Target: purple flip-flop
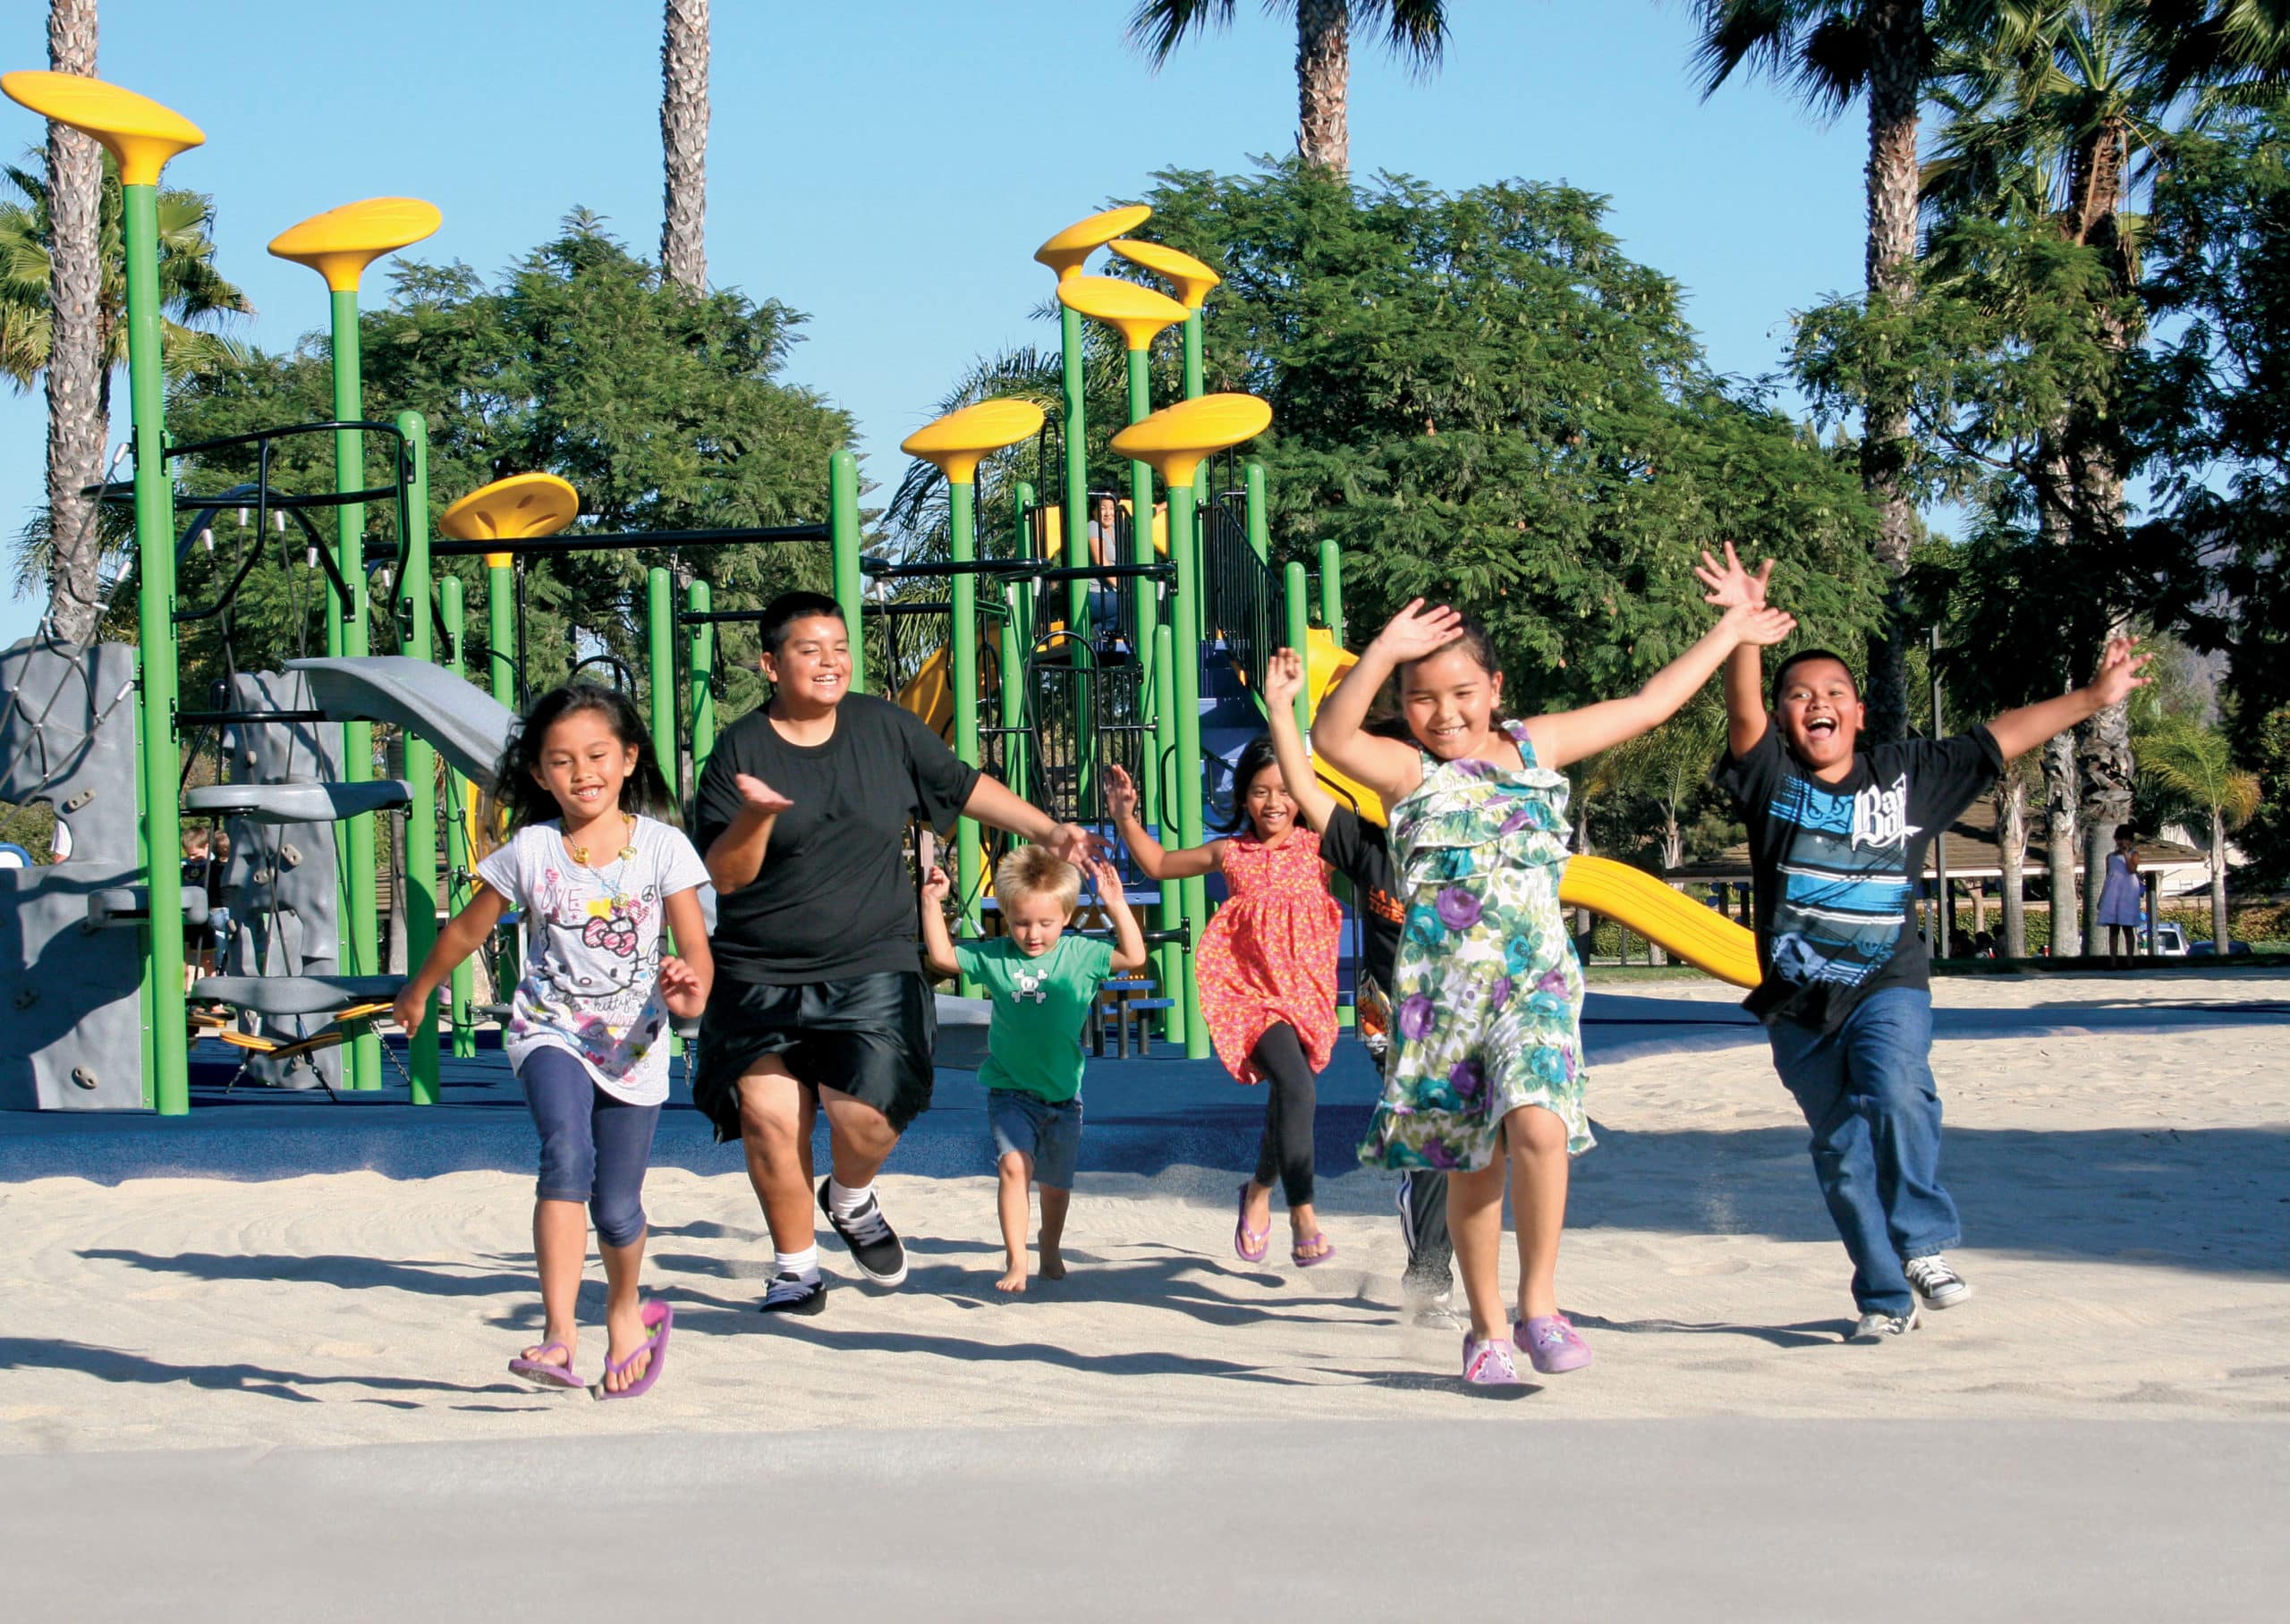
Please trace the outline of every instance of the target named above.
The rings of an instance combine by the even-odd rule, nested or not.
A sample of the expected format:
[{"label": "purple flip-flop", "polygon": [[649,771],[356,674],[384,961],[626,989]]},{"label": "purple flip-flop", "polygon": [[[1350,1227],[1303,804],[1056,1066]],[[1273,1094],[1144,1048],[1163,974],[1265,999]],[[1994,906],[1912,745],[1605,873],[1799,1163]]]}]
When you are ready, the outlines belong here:
[{"label": "purple flip-flop", "polygon": [[562,1341],[551,1341],[535,1349],[537,1356],[545,1356],[553,1350],[566,1355],[565,1364],[547,1363],[544,1357],[528,1358],[521,1356],[509,1361],[508,1369],[511,1374],[533,1385],[543,1388],[576,1389],[585,1385],[571,1369],[569,1349]]},{"label": "purple flip-flop", "polygon": [[1246,1225],[1246,1216],[1248,1184],[1244,1182],[1239,1188],[1239,1205],[1234,1240],[1235,1253],[1243,1261],[1252,1264],[1263,1263],[1268,1253],[1270,1225],[1262,1231],[1251,1231]]},{"label": "purple flip-flop", "polygon": [[641,1322],[652,1333],[623,1359],[616,1362],[607,1358],[605,1371],[606,1379],[625,1370],[649,1351],[652,1358],[644,1374],[628,1387],[615,1391],[607,1388],[603,1379],[589,1388],[591,1397],[599,1400],[633,1399],[648,1391],[662,1373],[673,1316],[671,1307],[661,1301],[645,1302],[640,1312]]},{"label": "purple flip-flop", "polygon": [[1307,1269],[1329,1261],[1336,1256],[1336,1248],[1322,1232],[1316,1231],[1310,1244],[1326,1248],[1310,1256],[1304,1255],[1301,1248],[1292,1248],[1292,1261],[1298,1269]]}]

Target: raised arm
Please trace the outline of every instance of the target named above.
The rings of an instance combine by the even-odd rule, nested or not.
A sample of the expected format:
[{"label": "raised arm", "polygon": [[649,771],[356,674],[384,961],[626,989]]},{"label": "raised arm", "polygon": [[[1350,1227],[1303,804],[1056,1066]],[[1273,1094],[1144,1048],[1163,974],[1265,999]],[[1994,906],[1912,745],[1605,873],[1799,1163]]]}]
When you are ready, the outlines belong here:
[{"label": "raised arm", "polygon": [[945,978],[954,977],[960,970],[943,907],[944,900],[951,893],[952,883],[943,868],[934,865],[925,876],[920,889],[920,918],[924,966],[934,977]]},{"label": "raised arm", "polygon": [[[1765,702],[1760,645],[1744,639],[1726,658],[1723,686],[1728,723],[1727,738],[1729,755],[1743,758],[1762,740],[1770,722]],[[1731,542],[1725,544],[1723,563],[1705,550],[1695,573],[1708,589],[1704,600],[1726,611],[1740,605],[1763,607],[1775,560],[1768,557],[1754,573],[1746,569]]]},{"label": "raised arm", "polygon": [[1046,812],[1018,797],[997,780],[981,774],[961,810],[965,816],[1048,849],[1060,859],[1079,865],[1095,855],[1095,842],[1080,825],[1059,823]]},{"label": "raised arm", "polygon": [[1378,635],[1332,692],[1322,698],[1312,729],[1312,742],[1321,757],[1347,775],[1376,791],[1387,806],[1395,805],[1421,783],[1421,754],[1410,744],[1366,733],[1362,725],[1374,698],[1401,663],[1427,656],[1454,639],[1463,622],[1459,613],[1445,605],[1427,608],[1420,597],[1410,602]]},{"label": "raised arm", "polygon": [[776,818],[794,803],[758,778],[742,773],[733,779],[742,800],[738,812],[711,843],[702,859],[719,895],[731,895],[754,881],[761,868]]},{"label": "raised arm", "polygon": [[440,930],[429,952],[394,1001],[393,1019],[403,1030],[411,1034],[420,1027],[431,995],[456,967],[479,949],[498,923],[507,906],[507,898],[489,885],[479,883],[468,904]]},{"label": "raised arm", "polygon": [[1535,718],[1526,724],[1539,765],[1556,770],[1641,735],[1668,719],[1698,692],[1741,642],[1766,646],[1781,641],[1794,627],[1794,618],[1776,609],[1735,606],[1684,654],[1657,672],[1635,695]]},{"label": "raised arm", "polygon": [[2107,646],[2091,683],[2061,697],[2006,712],[1987,724],[2002,754],[2007,761],[2038,747],[2055,735],[2125,699],[2133,690],[2151,680],[2139,673],[2151,656],[2136,652],[2132,639],[2116,639]]},{"label": "raised arm", "polygon": [[1120,875],[1108,861],[1093,859],[1089,870],[1115,935],[1110,968],[1124,974],[1142,968],[1148,960],[1148,952],[1140,925],[1127,901]]},{"label": "raised arm", "polygon": [[1107,765],[1107,801],[1115,827],[1142,872],[1156,882],[1206,875],[1220,866],[1223,841],[1215,841],[1197,848],[1166,850],[1149,833],[1138,817],[1139,795],[1133,782],[1118,764]]},{"label": "raised arm", "polygon": [[1304,686],[1305,668],[1302,657],[1294,650],[1285,648],[1275,651],[1268,664],[1264,690],[1268,731],[1277,765],[1289,794],[1310,829],[1324,833],[1337,808],[1337,801],[1321,786],[1294,720],[1294,700]]}]

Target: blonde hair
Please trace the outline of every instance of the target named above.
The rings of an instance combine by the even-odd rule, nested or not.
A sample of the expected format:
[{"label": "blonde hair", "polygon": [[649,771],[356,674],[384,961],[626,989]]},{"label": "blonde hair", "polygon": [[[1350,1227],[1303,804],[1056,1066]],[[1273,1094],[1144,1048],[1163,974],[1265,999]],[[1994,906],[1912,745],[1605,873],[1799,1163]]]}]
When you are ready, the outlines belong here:
[{"label": "blonde hair", "polygon": [[1027,845],[1012,850],[995,867],[996,895],[1006,908],[1021,896],[1054,896],[1059,902],[1064,912],[1071,916],[1078,904],[1082,880],[1079,869],[1041,846]]}]

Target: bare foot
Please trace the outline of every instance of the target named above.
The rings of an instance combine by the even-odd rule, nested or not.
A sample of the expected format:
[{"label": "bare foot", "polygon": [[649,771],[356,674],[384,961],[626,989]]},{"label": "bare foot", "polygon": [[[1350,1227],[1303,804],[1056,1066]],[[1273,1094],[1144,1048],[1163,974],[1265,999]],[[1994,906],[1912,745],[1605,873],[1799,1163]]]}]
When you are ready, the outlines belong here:
[{"label": "bare foot", "polygon": [[520,1357],[526,1361],[545,1366],[569,1369],[572,1366],[574,1354],[577,1350],[577,1337],[570,1335],[561,1338],[550,1338],[547,1341],[525,1348]]},{"label": "bare foot", "polygon": [[1066,1276],[1067,1272],[1060,1252],[1055,1246],[1045,1244],[1041,1249],[1039,1273],[1044,1280],[1061,1280]]},{"label": "bare foot", "polygon": [[1025,1291],[1027,1284],[1027,1270],[1022,1260],[1009,1267],[995,1282],[996,1289],[1005,1293],[1022,1294]]},{"label": "bare foot", "polygon": [[[624,1358],[648,1341],[649,1334],[642,1324],[640,1306],[632,1305],[623,1313],[609,1313],[607,1317],[608,1335],[608,1359],[615,1362]],[[625,1370],[606,1374],[602,1383],[608,1391],[620,1391],[638,1382],[649,1368],[650,1356],[648,1351]]]},{"label": "bare foot", "polygon": [[1270,1189],[1251,1180],[1248,1187],[1249,1193],[1245,1206],[1248,1230],[1255,1235],[1268,1232],[1271,1226]]}]

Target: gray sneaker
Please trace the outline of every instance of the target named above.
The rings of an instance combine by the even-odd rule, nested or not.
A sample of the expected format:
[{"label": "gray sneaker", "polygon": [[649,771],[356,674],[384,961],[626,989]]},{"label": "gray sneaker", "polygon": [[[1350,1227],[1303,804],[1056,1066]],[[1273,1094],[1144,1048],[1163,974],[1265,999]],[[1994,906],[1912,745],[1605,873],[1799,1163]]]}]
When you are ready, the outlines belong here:
[{"label": "gray sneaker", "polygon": [[1902,1337],[1921,1325],[1921,1316],[1917,1308],[1913,1306],[1906,1314],[1898,1315],[1879,1312],[1868,1312],[1861,1315],[1853,1330],[1845,1339],[1848,1343],[1872,1344]]},{"label": "gray sneaker", "polygon": [[1948,1308],[1966,1300],[1971,1294],[1971,1287],[1940,1254],[1936,1253],[1905,1260],[1904,1271],[1923,1306],[1938,1310]]}]

